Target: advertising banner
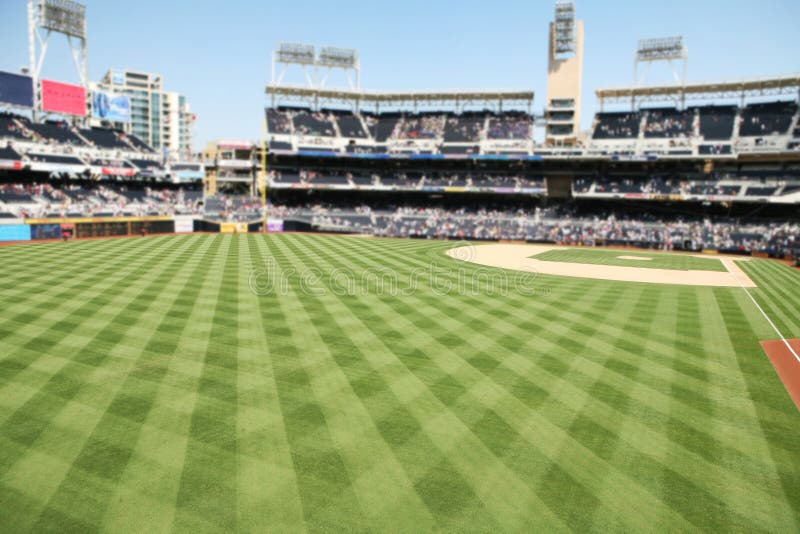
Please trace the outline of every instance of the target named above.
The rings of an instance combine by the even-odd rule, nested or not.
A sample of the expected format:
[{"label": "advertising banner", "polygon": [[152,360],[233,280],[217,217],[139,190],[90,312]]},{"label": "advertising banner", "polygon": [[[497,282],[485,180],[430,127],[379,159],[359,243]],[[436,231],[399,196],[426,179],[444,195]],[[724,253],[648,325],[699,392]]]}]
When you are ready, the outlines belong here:
[{"label": "advertising banner", "polygon": [[267,232],[284,232],[284,221],[280,219],[267,219]]},{"label": "advertising banner", "polygon": [[192,233],[194,230],[194,218],[190,216],[175,216],[174,221],[174,229],[175,233]]},{"label": "advertising banner", "polygon": [[248,233],[248,227],[247,223],[222,223],[220,226],[220,233]]},{"label": "advertising banner", "polygon": [[[107,176],[133,176],[135,173],[134,169],[118,166],[104,166],[99,168],[100,170],[100,174]],[[97,167],[93,167],[93,172],[96,172]]]},{"label": "advertising banner", "polygon": [[198,180],[202,180],[204,177],[204,173],[201,171],[176,171],[172,174],[177,181],[182,182]]},{"label": "advertising banner", "polygon": [[34,240],[61,239],[61,224],[38,224],[31,226],[31,238]]},{"label": "advertising banner", "polygon": [[24,167],[22,161],[8,160],[0,160],[0,169],[11,170],[20,170]]},{"label": "advertising banner", "polygon": [[219,140],[217,144],[219,149],[240,149],[245,150],[254,147],[252,142],[240,140],[223,139]]},{"label": "advertising banner", "polygon": [[41,82],[41,88],[42,110],[79,116],[86,116],[86,97],[84,88],[82,87],[43,79]]},{"label": "advertising banner", "polygon": [[94,91],[92,97],[92,117],[113,122],[131,122],[131,98],[127,95],[121,95],[103,91]]},{"label": "advertising banner", "polygon": [[29,164],[31,169],[31,170],[39,172],[62,173],[80,173],[86,171],[86,166],[84,165],[58,163],[38,162],[33,162]]},{"label": "advertising banner", "polygon": [[13,225],[0,225],[0,241],[27,241],[31,240],[31,233],[30,226],[26,224],[18,225],[17,223]]},{"label": "advertising banner", "polygon": [[33,107],[33,85],[32,78],[25,76],[4,72],[0,72],[0,103],[8,104],[23,107]]}]

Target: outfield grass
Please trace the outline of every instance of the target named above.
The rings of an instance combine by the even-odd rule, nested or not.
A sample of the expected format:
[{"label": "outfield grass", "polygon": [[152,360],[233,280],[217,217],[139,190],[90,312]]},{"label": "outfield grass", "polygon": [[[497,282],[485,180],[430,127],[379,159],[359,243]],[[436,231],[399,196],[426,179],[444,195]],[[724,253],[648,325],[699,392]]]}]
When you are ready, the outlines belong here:
[{"label": "outfield grass", "polygon": [[[535,295],[444,292],[441,284],[485,268],[444,257],[448,243],[302,235],[242,236],[197,235],[0,247],[0,484],[0,531],[149,532],[380,530],[555,531],[798,531],[800,524],[800,417],[758,343],[776,336],[741,289],[680,287],[539,276]],[[774,262],[755,260],[740,265],[759,286],[753,294],[785,334],[800,338],[800,272]],[[379,291],[374,280],[349,292],[341,279],[394,269],[403,288],[415,280],[419,287],[402,295]],[[269,292],[263,277],[285,272],[286,285]]]},{"label": "outfield grass", "polygon": [[[726,268],[718,258],[702,258],[686,254],[654,252],[641,252],[635,251],[607,249],[574,248],[566,250],[552,250],[531,256],[537,260],[546,261],[618,266],[676,270],[695,270],[725,272]],[[620,256],[640,257],[644,260],[619,259]]]}]

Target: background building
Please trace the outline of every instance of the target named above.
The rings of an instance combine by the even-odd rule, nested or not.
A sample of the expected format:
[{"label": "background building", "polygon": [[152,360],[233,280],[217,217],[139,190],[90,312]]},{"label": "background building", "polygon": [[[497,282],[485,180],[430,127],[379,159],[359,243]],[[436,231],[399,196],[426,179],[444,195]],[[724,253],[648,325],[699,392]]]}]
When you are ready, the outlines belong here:
[{"label": "background building", "polygon": [[184,95],[164,90],[163,80],[160,75],[127,70],[109,70],[99,83],[90,84],[92,88],[131,96],[131,122],[115,125],[135,135],[157,150],[175,157],[189,157],[191,152],[191,127],[196,117],[191,111]]}]

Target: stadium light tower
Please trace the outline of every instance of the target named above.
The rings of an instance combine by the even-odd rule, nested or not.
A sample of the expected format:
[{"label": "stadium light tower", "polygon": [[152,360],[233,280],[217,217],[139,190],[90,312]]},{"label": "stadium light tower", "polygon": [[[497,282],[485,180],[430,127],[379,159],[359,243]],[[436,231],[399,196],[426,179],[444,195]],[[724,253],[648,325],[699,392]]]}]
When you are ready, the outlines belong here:
[{"label": "stadium light tower", "polygon": [[558,0],[555,5],[555,19],[550,24],[547,93],[547,101],[545,109],[545,122],[546,132],[545,141],[548,146],[572,146],[576,144],[580,122],[580,113],[583,53],[583,22],[576,19],[575,3],[571,0]]},{"label": "stadium light tower", "polygon": [[321,89],[325,87],[330,72],[336,69],[342,70],[347,80],[350,91],[356,91],[360,90],[360,64],[357,50],[332,47],[322,47],[317,53],[314,45],[294,43],[280,43],[272,58],[272,66],[271,85],[280,86],[283,82],[286,74],[290,67],[298,66],[302,69],[307,87],[313,89]]},{"label": "stadium light tower", "polygon": [[[651,64],[657,62],[668,62],[672,71],[673,76],[677,84],[685,85],[688,57],[688,52],[682,36],[666,37],[667,38],[644,39],[639,41],[634,61],[634,87],[642,84]],[[682,62],[682,71],[680,75],[675,64],[676,60]],[[639,75],[639,66],[642,62],[646,65],[640,79]]]},{"label": "stadium light tower", "polygon": [[34,115],[40,104],[40,98],[38,84],[41,71],[51,37],[53,33],[65,35],[83,88],[88,90],[88,68],[85,6],[71,0],[27,0],[29,45],[30,73],[33,79],[34,95]]},{"label": "stadium light tower", "polygon": [[[323,76],[319,81],[320,88],[324,87],[327,81],[328,76],[333,69],[338,69],[342,70],[348,82],[349,88],[356,91],[360,90],[360,64],[357,50],[332,47],[324,47],[320,50],[317,60],[317,66],[326,70]],[[356,77],[354,82],[351,76],[353,73]]]}]

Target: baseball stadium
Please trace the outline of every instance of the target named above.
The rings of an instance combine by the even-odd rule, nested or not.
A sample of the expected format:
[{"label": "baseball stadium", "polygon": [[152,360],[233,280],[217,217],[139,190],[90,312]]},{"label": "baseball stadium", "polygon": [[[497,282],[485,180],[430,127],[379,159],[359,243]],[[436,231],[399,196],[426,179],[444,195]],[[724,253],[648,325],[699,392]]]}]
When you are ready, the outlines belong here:
[{"label": "baseball stadium", "polygon": [[[683,36],[640,39],[632,48],[634,83],[583,91],[584,24],[575,1],[557,0],[537,30],[541,54],[547,54],[546,95],[524,90],[375,91],[361,88],[362,59],[356,49],[283,41],[274,46],[259,91],[264,101],[250,116],[262,133],[258,139],[216,139],[199,152],[191,149],[195,116],[184,95],[167,91],[160,75],[112,69],[98,82],[89,81],[87,62],[92,10],[72,0],[12,0],[25,10],[30,64],[20,71],[3,57],[0,92],[0,532],[800,532],[800,73],[699,82],[687,79],[688,43]],[[79,83],[43,78],[44,57],[65,42]],[[675,82],[646,83],[648,69],[668,69]],[[580,120],[591,98],[597,103],[587,130]]]}]

